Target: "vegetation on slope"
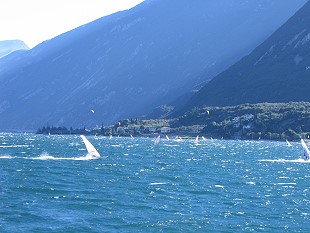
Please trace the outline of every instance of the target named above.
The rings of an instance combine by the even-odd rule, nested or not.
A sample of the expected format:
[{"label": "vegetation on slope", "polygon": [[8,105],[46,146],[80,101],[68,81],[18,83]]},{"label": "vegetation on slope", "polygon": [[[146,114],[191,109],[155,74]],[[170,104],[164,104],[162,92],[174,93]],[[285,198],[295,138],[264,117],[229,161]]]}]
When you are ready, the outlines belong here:
[{"label": "vegetation on slope", "polygon": [[122,120],[111,126],[106,127],[102,126],[94,129],[88,130],[84,128],[75,130],[71,128],[69,131],[66,127],[45,127],[37,131],[37,133],[46,134],[79,134],[110,135],[131,136],[129,135],[139,136],[156,134],[179,135],[193,136],[198,135],[215,138],[236,139],[246,139],[283,140],[281,139],[296,140],[310,136],[310,102],[292,102],[290,103],[271,103],[247,104],[235,106],[194,108],[180,117],[172,119],[148,119],[150,120],[126,119]]}]

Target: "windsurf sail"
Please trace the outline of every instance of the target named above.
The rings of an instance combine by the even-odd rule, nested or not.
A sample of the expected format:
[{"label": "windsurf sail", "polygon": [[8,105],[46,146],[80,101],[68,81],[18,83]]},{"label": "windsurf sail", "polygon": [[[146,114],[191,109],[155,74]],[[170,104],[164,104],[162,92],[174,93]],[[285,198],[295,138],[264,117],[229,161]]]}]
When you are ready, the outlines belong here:
[{"label": "windsurf sail", "polygon": [[310,152],[306,144],[302,138],[301,141],[301,142],[303,149],[305,159],[308,160],[310,159]]},{"label": "windsurf sail", "polygon": [[85,145],[89,155],[90,155],[95,158],[99,158],[101,157],[97,150],[95,148],[91,143],[84,135],[80,135],[80,136],[82,139]]},{"label": "windsurf sail", "polygon": [[154,141],[154,145],[158,145],[160,142],[160,134]]},{"label": "windsurf sail", "polygon": [[180,136],[176,136],[174,140],[178,142],[182,141],[182,138]]},{"label": "windsurf sail", "polygon": [[197,146],[199,143],[199,136],[197,136],[194,142]]},{"label": "windsurf sail", "polygon": [[292,145],[287,139],[286,141],[287,144],[290,148]]}]

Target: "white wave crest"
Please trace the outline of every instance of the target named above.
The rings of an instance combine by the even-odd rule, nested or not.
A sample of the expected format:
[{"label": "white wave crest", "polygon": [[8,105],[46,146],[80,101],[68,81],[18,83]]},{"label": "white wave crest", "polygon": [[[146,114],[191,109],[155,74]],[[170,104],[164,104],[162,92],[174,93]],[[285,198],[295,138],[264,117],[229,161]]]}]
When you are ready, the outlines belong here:
[{"label": "white wave crest", "polygon": [[261,162],[266,162],[281,163],[310,163],[310,160],[305,160],[301,158],[293,160],[281,159],[270,159],[258,160]]},{"label": "white wave crest", "polygon": [[39,157],[33,158],[31,159],[36,160],[73,160],[82,161],[98,159],[97,157],[94,157],[88,154],[86,156],[78,157],[73,157],[69,158],[63,157],[55,157],[50,155],[46,153],[41,154]]},{"label": "white wave crest", "polygon": [[29,145],[8,145],[6,146],[0,145],[0,148],[16,148],[29,147]]},{"label": "white wave crest", "polygon": [[14,157],[7,155],[0,155],[0,159],[12,159]]},{"label": "white wave crest", "polygon": [[50,154],[45,153],[41,154],[39,157],[33,158],[31,159],[35,160],[54,160],[55,158],[55,157],[48,155]]},{"label": "white wave crest", "polygon": [[156,182],[152,183],[149,183],[149,185],[165,185],[167,183],[163,182]]}]

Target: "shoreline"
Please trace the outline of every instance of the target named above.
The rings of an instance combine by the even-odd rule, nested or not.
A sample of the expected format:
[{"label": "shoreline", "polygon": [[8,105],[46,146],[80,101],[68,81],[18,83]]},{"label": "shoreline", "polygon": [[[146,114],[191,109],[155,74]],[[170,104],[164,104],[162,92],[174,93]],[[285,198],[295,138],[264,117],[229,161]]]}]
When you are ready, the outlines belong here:
[{"label": "shoreline", "polygon": [[[259,141],[282,142],[286,142],[286,140],[290,142],[298,142],[302,139],[310,142],[310,138],[302,138],[295,140],[284,139],[279,140],[267,139],[258,139],[236,138],[221,138],[211,137],[203,135],[187,135],[167,134],[156,133],[154,134],[132,135],[133,137],[125,135],[102,135],[88,134],[83,134],[82,135],[100,138],[108,138],[112,136],[112,138],[126,138],[130,139],[141,138],[148,138],[152,139],[158,136],[161,136],[161,139],[167,140],[166,137],[167,135],[171,141],[176,141],[176,137],[177,137],[182,140],[194,140],[197,136],[199,137],[199,141],[219,141],[223,140],[228,141],[254,141],[258,142]],[[81,134],[42,134],[44,133],[39,134],[34,131],[22,132],[23,131],[19,132],[0,131],[0,136],[6,134],[24,134],[26,135],[31,134],[35,135],[52,136],[80,136]],[[204,137],[204,139],[201,138]]]}]

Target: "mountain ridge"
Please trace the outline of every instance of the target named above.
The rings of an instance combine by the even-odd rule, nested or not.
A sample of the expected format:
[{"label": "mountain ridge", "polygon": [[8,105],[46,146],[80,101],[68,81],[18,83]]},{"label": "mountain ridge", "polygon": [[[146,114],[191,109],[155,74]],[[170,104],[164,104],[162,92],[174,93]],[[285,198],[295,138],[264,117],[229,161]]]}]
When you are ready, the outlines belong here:
[{"label": "mountain ridge", "polygon": [[220,74],[207,84],[197,93],[192,98],[184,109],[196,106],[208,105],[213,106],[224,106],[248,103],[273,102],[309,101],[310,97],[309,93],[310,83],[307,78],[310,71],[310,48],[309,43],[310,39],[310,18],[308,14],[310,7],[310,2],[307,2],[303,7],[273,34],[253,51],[252,53],[245,57],[225,71]]},{"label": "mountain ridge", "polygon": [[14,52],[14,51],[23,50],[29,50],[29,47],[23,41],[19,40],[3,40],[5,41],[0,41],[0,59]]},{"label": "mountain ridge", "polygon": [[[193,4],[189,0],[178,1],[174,0],[168,1],[158,0],[145,2],[130,10],[121,12],[102,18],[45,42],[26,52],[10,55],[0,60],[0,130],[5,127],[23,129],[35,129],[47,123],[58,125],[87,126],[103,123],[107,124],[125,117],[135,117],[148,113],[156,106],[177,98],[188,91],[194,86],[218,73],[251,51],[256,45],[273,31],[290,15],[301,6],[304,1],[267,1],[245,2],[240,0],[215,2],[197,1]],[[274,17],[275,10],[279,10],[279,6],[283,10]],[[273,22],[266,27],[265,22],[271,18]],[[208,74],[202,78],[200,74],[205,70]]]}]

